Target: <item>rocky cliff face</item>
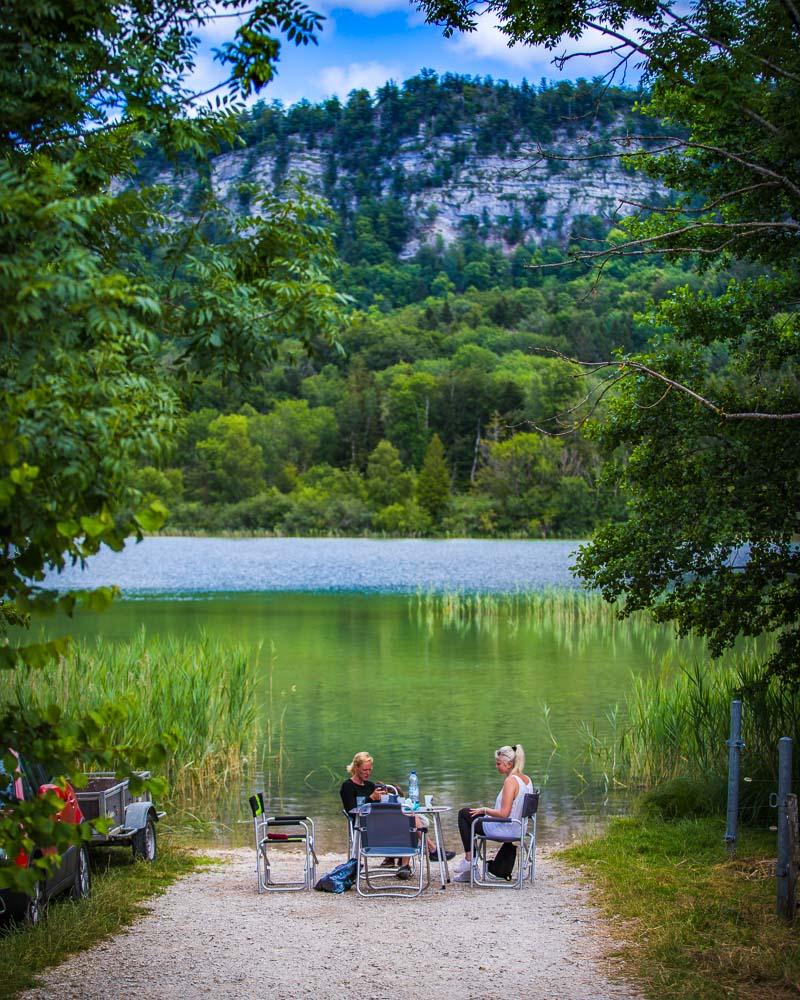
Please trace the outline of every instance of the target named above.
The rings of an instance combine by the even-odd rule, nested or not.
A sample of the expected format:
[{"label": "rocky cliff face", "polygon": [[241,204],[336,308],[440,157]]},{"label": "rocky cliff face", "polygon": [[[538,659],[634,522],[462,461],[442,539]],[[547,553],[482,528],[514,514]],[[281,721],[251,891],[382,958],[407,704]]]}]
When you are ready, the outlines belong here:
[{"label": "rocky cliff face", "polygon": [[[586,141],[558,132],[546,146],[529,141],[514,142],[504,154],[481,155],[476,149],[476,133],[469,129],[433,138],[422,135],[401,140],[396,151],[381,163],[380,193],[387,198],[397,187],[397,177],[403,178],[401,197],[411,221],[410,235],[399,256],[411,257],[422,245],[440,239],[447,244],[457,239],[471,225],[479,228],[486,240],[509,249],[520,240],[538,243],[567,241],[574,220],[581,216],[598,216],[610,226],[616,216],[630,214],[629,202],[650,202],[664,195],[648,178],[622,167],[616,158],[586,160]],[[274,188],[276,176],[303,181],[315,192],[326,193],[326,172],[330,171],[332,152],[316,139],[313,145],[294,135],[280,152],[250,148],[219,155],[211,164],[211,182],[217,194],[226,199],[234,198],[236,185],[247,180]],[[347,169],[337,165],[338,182],[347,181]],[[621,131],[621,121],[604,134]],[[351,197],[351,208],[355,210],[357,198]]]}]

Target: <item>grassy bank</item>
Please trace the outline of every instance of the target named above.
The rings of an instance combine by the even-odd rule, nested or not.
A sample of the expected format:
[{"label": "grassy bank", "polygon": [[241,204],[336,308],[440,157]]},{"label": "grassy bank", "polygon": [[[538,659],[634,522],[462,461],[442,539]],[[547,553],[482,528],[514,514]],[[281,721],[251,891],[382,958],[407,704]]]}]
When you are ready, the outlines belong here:
[{"label": "grassy bank", "polygon": [[[78,902],[63,898],[53,901],[48,908],[46,919],[36,928],[8,928],[0,933],[0,995],[11,997],[34,984],[37,976],[70,956],[94,945],[130,924],[146,910],[145,901],[161,893],[176,880],[212,862],[162,841],[159,845],[159,857],[155,863],[131,862],[130,852],[120,849],[93,852],[93,882],[91,898]],[[113,985],[113,973],[108,981]]]},{"label": "grassy bank", "polygon": [[644,983],[647,995],[656,998],[692,998],[714,1000],[727,996],[750,1000],[798,996],[800,989],[800,937],[775,916],[775,833],[744,831],[735,859],[728,860],[723,842],[724,820],[709,818],[671,822],[647,818],[614,820],[605,836],[561,852],[566,862],[580,867],[598,887],[594,899],[610,917],[627,922],[620,927],[619,955],[624,959],[629,974]]}]

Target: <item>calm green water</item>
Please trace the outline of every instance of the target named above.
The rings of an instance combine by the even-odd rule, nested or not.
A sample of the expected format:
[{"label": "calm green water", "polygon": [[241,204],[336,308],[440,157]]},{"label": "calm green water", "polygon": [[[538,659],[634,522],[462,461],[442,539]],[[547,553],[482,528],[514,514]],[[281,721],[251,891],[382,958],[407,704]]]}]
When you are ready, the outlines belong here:
[{"label": "calm green water", "polygon": [[[143,626],[149,634],[196,634],[203,630],[251,644],[260,664],[264,719],[283,720],[284,757],[281,769],[255,779],[267,789],[277,810],[308,812],[317,819],[322,849],[343,847],[345,837],[337,790],[353,752],[366,749],[375,757],[375,776],[404,784],[411,767],[419,772],[421,790],[454,807],[448,839],[455,841],[455,811],[460,804],[492,802],[499,786],[492,753],[501,744],[522,742],[528,754],[528,771],[543,790],[539,832],[543,842],[567,840],[588,823],[625,810],[625,793],[607,794],[599,785],[583,783],[581,725],[607,726],[606,712],[623,699],[632,674],[650,670],[654,659],[675,643],[669,633],[626,623],[580,628],[552,622],[547,624],[491,619],[459,628],[418,614],[416,599],[407,595],[273,592],[196,595],[190,599],[148,597],[119,602],[101,616],[84,615],[63,626],[76,635],[126,638]],[[223,835],[238,840],[247,837],[245,798],[254,788],[237,789],[241,811],[225,809]],[[61,631],[61,625],[51,621],[47,632]]]}]

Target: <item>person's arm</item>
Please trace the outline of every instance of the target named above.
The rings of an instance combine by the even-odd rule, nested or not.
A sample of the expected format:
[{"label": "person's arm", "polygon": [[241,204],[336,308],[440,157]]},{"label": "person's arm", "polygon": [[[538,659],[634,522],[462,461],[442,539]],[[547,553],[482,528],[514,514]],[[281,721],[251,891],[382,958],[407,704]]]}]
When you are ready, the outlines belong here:
[{"label": "person's arm", "polygon": [[348,780],[343,783],[340,789],[340,795],[344,809],[349,813],[356,807],[356,794],[353,783]]},{"label": "person's arm", "polygon": [[473,816],[483,816],[489,819],[506,819],[510,816],[515,798],[519,788],[518,782],[510,775],[506,779],[503,786],[500,809],[481,807],[470,811]]}]

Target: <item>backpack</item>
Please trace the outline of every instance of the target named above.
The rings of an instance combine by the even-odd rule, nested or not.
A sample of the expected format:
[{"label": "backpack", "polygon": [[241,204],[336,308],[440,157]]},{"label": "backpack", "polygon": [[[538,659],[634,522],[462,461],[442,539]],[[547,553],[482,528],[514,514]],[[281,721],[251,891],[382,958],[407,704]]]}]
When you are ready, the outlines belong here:
[{"label": "backpack", "polygon": [[503,843],[494,858],[487,863],[487,869],[492,876],[505,879],[510,881],[516,859],[517,849],[516,845],[511,843]]},{"label": "backpack", "polygon": [[352,858],[340,864],[320,878],[314,886],[315,890],[340,894],[350,889],[356,880],[357,868],[357,860]]}]

